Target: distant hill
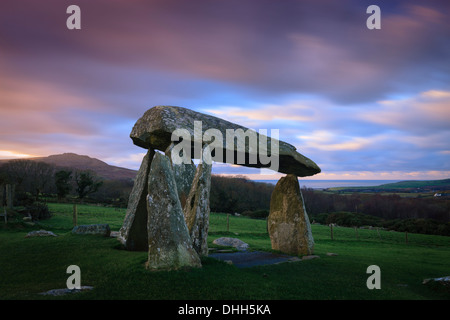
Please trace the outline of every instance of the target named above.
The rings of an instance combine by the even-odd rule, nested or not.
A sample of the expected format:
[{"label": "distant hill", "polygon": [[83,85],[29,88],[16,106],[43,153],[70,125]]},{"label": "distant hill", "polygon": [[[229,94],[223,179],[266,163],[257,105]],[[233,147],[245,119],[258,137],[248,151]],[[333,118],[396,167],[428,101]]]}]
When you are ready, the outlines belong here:
[{"label": "distant hill", "polygon": [[378,188],[396,189],[399,188],[415,188],[436,187],[440,187],[444,186],[446,187],[450,186],[450,179],[444,179],[440,180],[418,180],[402,181],[393,183],[385,184],[378,186]]},{"label": "distant hill", "polygon": [[[137,173],[137,171],[125,168],[110,165],[98,159],[84,155],[80,155],[73,153],[62,153],[64,154],[52,155],[45,157],[27,158],[26,160],[40,161],[54,165],[63,168],[71,168],[83,170],[91,170],[101,177],[108,180],[125,180],[134,179]],[[0,164],[6,162],[11,160],[1,160]]]},{"label": "distant hill", "polygon": [[351,192],[381,192],[385,191],[408,192],[418,192],[416,191],[426,192],[442,190],[450,190],[450,179],[443,179],[441,180],[410,180],[397,182],[393,183],[383,184],[378,186],[362,187],[342,187],[328,188],[332,191]]}]

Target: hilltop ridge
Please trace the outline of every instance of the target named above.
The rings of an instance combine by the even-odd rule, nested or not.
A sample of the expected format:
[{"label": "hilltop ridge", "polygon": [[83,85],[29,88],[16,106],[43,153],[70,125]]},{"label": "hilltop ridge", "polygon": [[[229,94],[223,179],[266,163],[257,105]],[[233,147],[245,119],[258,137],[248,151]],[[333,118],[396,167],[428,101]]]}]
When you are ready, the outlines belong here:
[{"label": "hilltop ridge", "polygon": [[[137,171],[131,169],[110,165],[105,162],[95,158],[90,157],[86,155],[80,155],[73,153],[64,153],[62,154],[51,155],[46,157],[40,157],[21,159],[18,160],[25,160],[40,161],[54,165],[63,168],[70,168],[82,170],[91,170],[97,173],[101,177],[108,180],[127,180],[135,178]],[[0,160],[0,164],[1,164],[12,160]]]}]

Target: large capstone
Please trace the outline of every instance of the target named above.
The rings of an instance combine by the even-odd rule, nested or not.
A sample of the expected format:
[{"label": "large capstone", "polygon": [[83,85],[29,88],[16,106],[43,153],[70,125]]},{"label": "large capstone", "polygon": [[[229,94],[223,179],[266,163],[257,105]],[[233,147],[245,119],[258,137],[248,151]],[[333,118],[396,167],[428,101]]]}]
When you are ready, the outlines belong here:
[{"label": "large capstone", "polygon": [[148,177],[151,163],[155,152],[153,149],[149,149],[142,162],[134,183],[133,188],[129,197],[128,205],[126,215],[118,237],[127,250],[137,250],[144,251],[148,250],[147,221],[148,216],[146,199],[148,192]]},{"label": "large capstone", "polygon": [[166,270],[177,269],[184,266],[197,267],[201,266],[200,258],[192,246],[188,229],[186,225],[183,212],[178,195],[175,179],[171,163],[168,157],[159,153],[155,153],[150,168],[148,183],[147,208],[148,216],[147,226],[148,244],[148,260],[146,265],[148,269],[155,270]]},{"label": "large capstone", "polygon": [[[135,124],[130,135],[134,144],[147,149],[151,148],[164,151],[175,141],[181,141],[188,138],[191,144],[191,158],[197,159],[201,158],[201,150],[203,145],[213,142],[214,146],[220,145],[222,149],[221,156],[216,147],[211,149],[214,154],[214,161],[241,165],[249,167],[268,168],[283,173],[292,174],[303,177],[317,174],[322,170],[310,159],[297,152],[295,147],[285,142],[270,138],[258,132],[228,121],[181,107],[169,106],[155,106],[147,111]],[[227,143],[227,137],[231,137],[232,143]],[[222,141],[216,140],[219,134]],[[273,165],[276,157],[277,166]]]},{"label": "large capstone", "polygon": [[279,180],[272,193],[270,205],[270,213],[268,219],[268,230],[271,241],[272,249],[280,251],[284,253],[298,255],[309,255],[313,253],[314,246],[314,242],[311,230],[309,219],[306,212],[297,176],[289,174]]}]

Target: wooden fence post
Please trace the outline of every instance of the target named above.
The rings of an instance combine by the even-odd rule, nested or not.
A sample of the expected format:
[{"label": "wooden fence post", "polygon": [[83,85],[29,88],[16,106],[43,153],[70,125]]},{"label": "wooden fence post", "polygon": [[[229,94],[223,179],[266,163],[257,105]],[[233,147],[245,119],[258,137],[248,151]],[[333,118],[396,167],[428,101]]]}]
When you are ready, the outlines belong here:
[{"label": "wooden fence post", "polygon": [[13,209],[13,186],[10,184],[6,184],[6,204],[7,208],[12,209]]},{"label": "wooden fence post", "polygon": [[379,230],[378,226],[376,229],[380,240],[381,240],[381,235],[379,231]]},{"label": "wooden fence post", "polygon": [[333,233],[333,224],[330,224],[330,230],[331,240],[334,240]]},{"label": "wooden fence post", "polygon": [[73,204],[73,225],[76,226],[77,226],[77,205],[75,204]]}]

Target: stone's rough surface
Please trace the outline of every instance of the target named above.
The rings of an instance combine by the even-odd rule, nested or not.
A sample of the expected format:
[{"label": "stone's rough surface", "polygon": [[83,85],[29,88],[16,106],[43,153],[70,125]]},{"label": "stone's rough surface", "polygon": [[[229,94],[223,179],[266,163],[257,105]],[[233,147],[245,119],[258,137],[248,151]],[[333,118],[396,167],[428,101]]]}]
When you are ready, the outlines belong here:
[{"label": "stone's rough surface", "polygon": [[189,194],[196,172],[196,165],[192,162],[191,164],[187,164],[173,165],[173,168],[177,185],[177,189],[180,199],[184,199],[184,203],[187,198]]},{"label": "stone's rough surface", "polygon": [[299,185],[298,178],[294,175],[287,175],[279,180],[272,193],[270,207],[270,213],[268,219],[268,230],[272,245],[272,249],[280,251],[284,253],[299,255],[310,255],[313,253],[314,241],[312,236],[310,223],[303,203],[303,200]]},{"label": "stone's rough surface", "polygon": [[133,188],[129,197],[128,206],[124,222],[120,230],[119,240],[120,240],[127,250],[140,250],[144,251],[148,250],[147,223],[147,216],[148,218],[146,199],[148,191],[148,176],[152,159],[155,153],[154,149],[149,149],[141,164],[141,165],[136,177]]},{"label": "stone's rough surface", "polygon": [[111,231],[110,236],[110,237],[115,238],[119,238],[120,234],[120,232],[118,231]]},{"label": "stone's rough surface", "polygon": [[[268,252],[258,251],[239,251],[241,252],[223,253],[214,253],[209,256],[219,260],[225,261],[223,262],[230,261],[234,265],[239,268],[245,268],[266,265],[295,262],[301,261],[301,259],[295,256],[291,256],[287,255]],[[263,277],[267,277],[268,275],[264,273]]]},{"label": "stone's rough surface", "polygon": [[39,294],[41,295],[60,296],[68,294],[76,293],[87,290],[91,290],[94,288],[91,286],[81,286],[80,289],[70,289],[66,288],[62,289],[54,289],[44,292],[43,292]]},{"label": "stone's rough surface", "polygon": [[[224,149],[222,162],[227,162],[226,155],[226,130],[230,129],[234,130],[241,129],[246,132],[248,128],[211,116],[180,107],[168,106],[157,106],[148,110],[144,114],[135,124],[130,135],[134,143],[139,146],[145,148],[152,148],[164,151],[169,147],[172,142],[171,137],[175,129],[184,129],[188,130],[191,136],[191,142],[194,143],[194,121],[202,121],[202,136],[207,129],[216,129],[222,132]],[[297,176],[308,176],[316,174],[321,171],[319,167],[313,161],[297,152],[295,147],[283,141],[279,141],[279,166],[278,171],[283,173],[294,174]],[[228,159],[230,163],[259,168],[271,166],[260,162],[252,164],[247,161],[244,164],[236,162],[237,157],[235,156],[233,161]],[[247,142],[245,146],[246,160],[250,153],[257,153],[249,149],[249,145]],[[271,155],[271,139],[267,139],[267,149]],[[235,143],[230,151],[237,152],[237,147]],[[258,140],[264,136],[256,133]],[[192,153],[192,157],[197,158],[197,156]]]},{"label": "stone's rough surface", "polygon": [[196,172],[196,166],[192,161],[191,164],[174,164],[172,165],[175,177],[177,188],[177,190],[182,207],[186,206],[185,205],[191,189]]},{"label": "stone's rough surface", "polygon": [[82,225],[76,226],[72,229],[72,233],[77,234],[96,234],[105,236],[109,237],[111,232],[110,228],[108,224],[94,224],[90,225]]},{"label": "stone's rough surface", "polygon": [[217,245],[234,247],[239,250],[242,251],[244,251],[248,249],[249,245],[241,240],[236,238],[225,237],[221,237],[221,238],[216,239],[212,242]]},{"label": "stone's rough surface", "polygon": [[450,276],[444,276],[446,277],[432,278],[424,279],[422,283],[425,284],[431,283],[432,282],[439,283],[446,286],[450,287]]},{"label": "stone's rough surface", "polygon": [[28,233],[25,237],[27,238],[32,237],[50,236],[56,237],[57,235],[50,231],[43,230],[39,230],[37,231],[32,231]]},{"label": "stone's rough surface", "polygon": [[192,246],[190,238],[177,192],[177,188],[174,175],[170,161],[168,157],[159,153],[155,153],[150,168],[148,183],[147,208],[148,216],[147,226],[148,238],[148,259],[146,267],[152,270],[164,270],[177,269],[184,266],[199,267],[201,266],[200,258]]},{"label": "stone's rough surface", "polygon": [[186,222],[192,242],[193,247],[199,255],[208,255],[208,249],[207,240],[209,224],[209,216],[210,212],[209,199],[211,183],[211,165],[204,162],[198,165],[197,171],[184,209],[184,213]]},{"label": "stone's rough surface", "polygon": [[303,256],[302,259],[303,260],[310,260],[320,258],[320,256],[316,255],[305,255],[307,256]]}]

